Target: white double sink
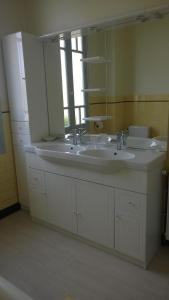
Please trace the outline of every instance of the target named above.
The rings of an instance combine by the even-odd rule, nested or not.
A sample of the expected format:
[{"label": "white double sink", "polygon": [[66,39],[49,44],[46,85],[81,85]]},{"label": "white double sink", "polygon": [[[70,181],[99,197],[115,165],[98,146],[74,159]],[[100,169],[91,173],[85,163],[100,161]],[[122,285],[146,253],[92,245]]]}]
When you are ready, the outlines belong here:
[{"label": "white double sink", "polygon": [[[104,145],[77,145],[67,144],[59,142],[54,142],[52,143],[43,143],[35,144],[32,147],[33,152],[43,159],[52,161],[58,163],[75,163],[82,164],[88,166],[107,168],[111,168],[112,171],[116,171],[124,167],[136,168],[143,169],[148,169],[152,167],[156,163],[160,161],[164,161],[165,157],[165,153],[157,151],[147,150],[135,150],[131,149],[123,150],[118,150],[114,147],[107,147]],[[27,148],[26,151],[31,150]]]}]

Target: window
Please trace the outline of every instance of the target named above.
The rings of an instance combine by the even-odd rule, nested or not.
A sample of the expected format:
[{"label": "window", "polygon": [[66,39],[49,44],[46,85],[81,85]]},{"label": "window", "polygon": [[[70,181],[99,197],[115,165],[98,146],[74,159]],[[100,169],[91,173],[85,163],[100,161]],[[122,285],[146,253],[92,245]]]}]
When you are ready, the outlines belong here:
[{"label": "window", "polygon": [[60,38],[60,53],[61,61],[62,83],[63,98],[64,114],[64,121],[65,131],[68,132],[73,128],[77,127],[85,127],[85,122],[83,118],[86,116],[86,111],[87,103],[85,94],[81,91],[84,89],[84,71],[83,64],[81,61],[84,55],[84,39],[80,36],[75,36],[65,40]]}]

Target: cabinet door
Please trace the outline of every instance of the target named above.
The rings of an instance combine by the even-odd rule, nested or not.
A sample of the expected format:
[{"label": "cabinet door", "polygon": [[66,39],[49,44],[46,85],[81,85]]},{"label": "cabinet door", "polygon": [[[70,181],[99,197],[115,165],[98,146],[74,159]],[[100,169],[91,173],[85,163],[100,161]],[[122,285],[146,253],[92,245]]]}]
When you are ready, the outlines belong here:
[{"label": "cabinet door", "polygon": [[[20,73],[20,63],[21,59],[23,65],[23,55],[20,50],[21,41],[21,37],[16,34],[12,34],[4,38],[3,43],[4,52],[5,66],[7,78],[7,81],[8,95],[11,114],[11,119],[17,121],[27,121],[27,114],[25,114],[25,110],[24,103],[22,100],[25,96],[22,92],[22,85],[24,84],[25,86],[25,81],[22,83],[23,80]],[[27,103],[27,98],[26,101]]]},{"label": "cabinet door", "polygon": [[73,180],[67,177],[59,175],[48,173],[46,173],[46,186],[47,192],[48,206],[47,211],[48,209],[48,218],[51,223],[57,226],[72,232],[76,232],[77,230],[76,222],[75,207],[75,200],[74,187]]},{"label": "cabinet door", "polygon": [[30,203],[31,215],[36,218],[43,220],[48,221],[47,208],[47,204],[46,189],[44,172],[40,170],[37,170],[32,168],[28,168],[28,174],[29,194],[29,199]]},{"label": "cabinet door", "polygon": [[146,221],[145,220],[145,214],[146,216],[145,210],[146,196],[132,192],[118,190],[115,193],[115,246],[116,250],[124,254],[137,259],[141,260],[145,260],[145,225]]},{"label": "cabinet door", "polygon": [[78,228],[78,234],[90,240],[109,247],[114,247],[114,208],[113,189],[97,184],[89,182],[77,181],[76,184],[77,206]]},{"label": "cabinet door", "polygon": [[143,243],[145,233],[144,232],[144,227],[142,223],[142,221],[140,221],[138,217],[129,216],[125,215],[121,215],[120,213],[116,214],[115,229],[115,246],[116,250],[124,254],[132,257],[135,258],[143,260],[144,258],[144,241]]},{"label": "cabinet door", "polygon": [[3,42],[5,66],[6,72],[10,111],[12,121],[30,121],[30,126],[31,140],[35,142],[39,141],[44,136],[48,135],[48,114],[46,96],[46,85],[44,65],[43,44],[39,39],[30,34],[18,32],[4,37]]},{"label": "cabinet door", "polygon": [[24,207],[29,207],[28,194],[27,177],[26,158],[25,152],[23,148],[19,146],[15,145],[14,144],[15,162],[16,166],[17,184],[18,188],[19,200],[21,204]]},{"label": "cabinet door", "polygon": [[[28,105],[29,119],[30,124],[31,140],[34,142],[40,141],[42,137],[49,134],[48,129],[48,112],[46,94],[46,79],[45,75],[44,62],[43,43],[36,37],[30,34],[21,32],[22,43],[25,72],[26,84],[26,88],[25,90],[24,80],[22,80],[22,90],[24,109],[26,111]],[[25,93],[28,100],[26,104],[25,97]]]},{"label": "cabinet door", "polygon": [[47,210],[47,199],[45,193],[41,193],[37,191],[30,188],[29,189],[29,198],[30,202],[31,216],[37,218],[41,220],[48,221]]}]

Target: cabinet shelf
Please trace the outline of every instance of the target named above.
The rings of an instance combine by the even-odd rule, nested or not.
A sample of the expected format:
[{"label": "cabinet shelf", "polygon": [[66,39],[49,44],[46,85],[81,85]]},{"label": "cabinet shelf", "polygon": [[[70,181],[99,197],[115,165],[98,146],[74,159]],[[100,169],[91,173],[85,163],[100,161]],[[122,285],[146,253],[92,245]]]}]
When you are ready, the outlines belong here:
[{"label": "cabinet shelf", "polygon": [[93,64],[100,63],[107,63],[112,61],[100,56],[95,56],[97,57],[91,57],[83,58],[80,60],[84,63],[89,63]]},{"label": "cabinet shelf", "polygon": [[106,116],[95,116],[87,117],[83,118],[83,120],[90,121],[98,122],[112,119],[112,116],[104,115]]},{"label": "cabinet shelf", "polygon": [[107,89],[105,88],[91,88],[87,89],[82,89],[81,91],[85,93],[96,92],[103,92]]}]

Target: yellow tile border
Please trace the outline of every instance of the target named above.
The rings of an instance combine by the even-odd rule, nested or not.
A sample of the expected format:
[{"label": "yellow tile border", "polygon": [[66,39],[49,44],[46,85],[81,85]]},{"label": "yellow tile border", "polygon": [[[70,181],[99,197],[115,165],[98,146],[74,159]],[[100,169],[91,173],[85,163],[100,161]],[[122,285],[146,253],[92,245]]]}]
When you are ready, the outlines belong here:
[{"label": "yellow tile border", "polygon": [[115,104],[129,102],[169,102],[169,94],[161,94],[157,95],[140,95],[122,96],[94,96],[89,98],[89,105],[94,105],[99,104],[97,105],[110,104]]},{"label": "yellow tile border", "polygon": [[169,94],[160,94],[158,95],[134,95],[133,97],[134,101],[139,101],[137,102],[141,101],[150,102],[155,102],[153,101],[159,102],[163,101],[165,102],[169,102]]}]

